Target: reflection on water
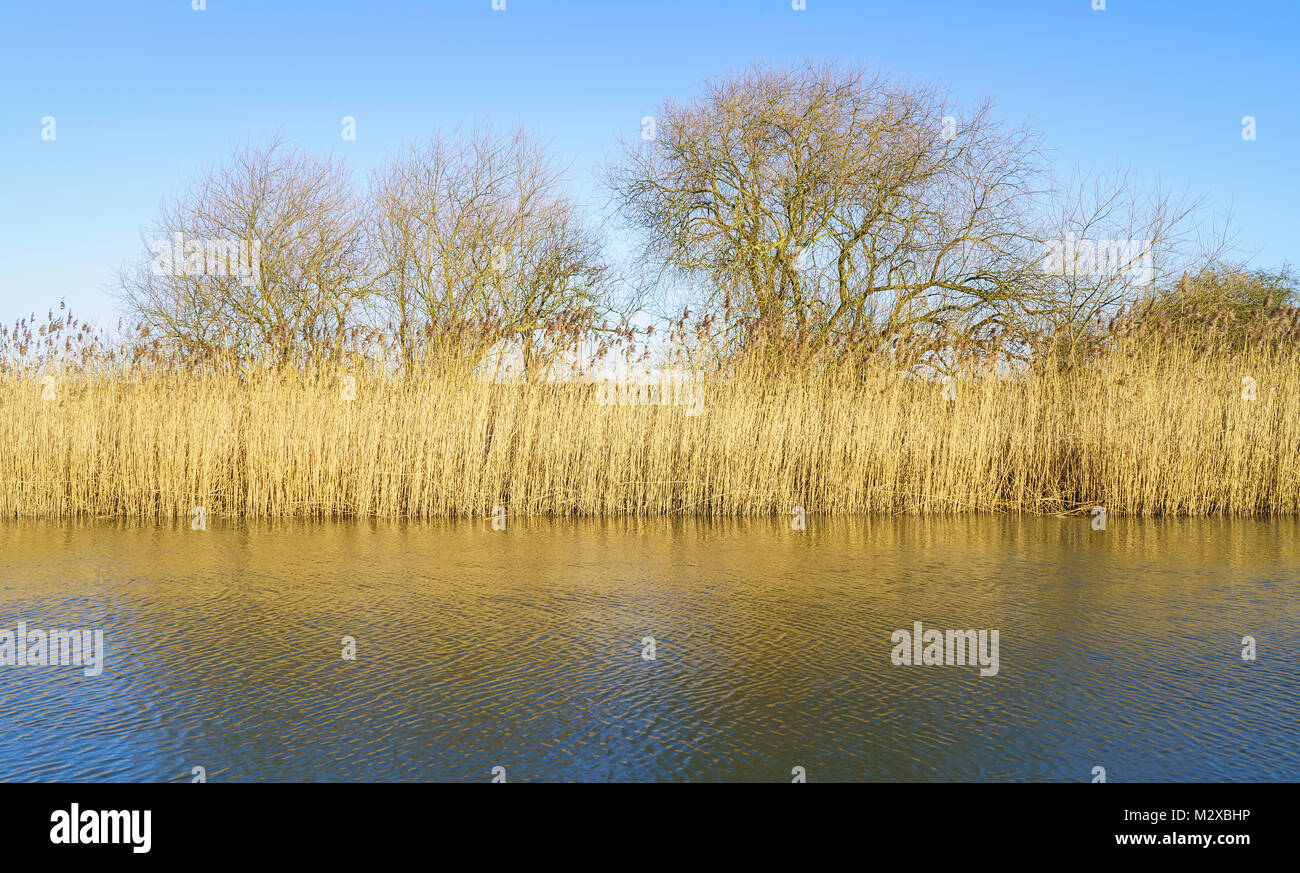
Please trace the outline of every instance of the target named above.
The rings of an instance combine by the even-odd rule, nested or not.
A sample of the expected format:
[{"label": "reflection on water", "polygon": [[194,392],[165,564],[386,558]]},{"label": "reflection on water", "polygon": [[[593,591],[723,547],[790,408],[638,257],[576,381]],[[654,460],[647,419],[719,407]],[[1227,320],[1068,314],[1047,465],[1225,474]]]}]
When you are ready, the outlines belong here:
[{"label": "reflection on water", "polygon": [[[88,678],[79,667],[0,666],[0,779],[184,781],[201,765],[211,780],[490,780],[492,767],[505,766],[508,780],[789,780],[792,766],[806,767],[809,780],[1090,780],[1093,766],[1105,766],[1109,780],[1299,780],[1300,525],[1295,521],[1110,519],[1105,533],[1092,531],[1086,519],[989,517],[827,519],[810,516],[806,532],[792,531],[787,520],[512,520],[508,532],[493,532],[488,523],[244,524],[208,518],[208,529],[120,522],[0,523],[0,627],[103,629],[106,663],[102,676]],[[916,621],[935,628],[1000,630],[1000,671],[994,678],[967,667],[892,666],[890,634]],[[1245,635],[1257,639],[1258,661],[1240,659]],[[357,639],[357,661],[340,658],[345,634]],[[642,660],[644,636],[656,638],[656,660]]]}]

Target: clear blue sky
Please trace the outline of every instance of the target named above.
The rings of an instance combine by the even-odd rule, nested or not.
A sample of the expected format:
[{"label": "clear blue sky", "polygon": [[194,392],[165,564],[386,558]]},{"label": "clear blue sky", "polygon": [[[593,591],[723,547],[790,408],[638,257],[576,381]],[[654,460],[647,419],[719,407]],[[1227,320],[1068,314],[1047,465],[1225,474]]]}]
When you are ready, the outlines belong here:
[{"label": "clear blue sky", "polygon": [[[507,0],[505,12],[493,11],[491,0],[370,0],[366,2],[206,0],[206,11],[192,11],[190,0],[49,2],[2,0],[0,18],[0,317],[6,321],[65,299],[79,312],[107,320],[117,312],[105,288],[117,266],[141,252],[141,231],[193,174],[244,142],[280,133],[303,147],[347,156],[359,177],[406,141],[474,119],[532,126],[571,164],[576,188],[591,192],[591,177],[622,136],[638,137],[640,121],[666,96],[688,97],[703,78],[756,61],[797,62],[810,58],[873,65],[906,78],[949,84],[960,99],[992,96],[1004,116],[1029,120],[1044,132],[1061,166],[1131,167],[1144,178],[1189,186],[1234,211],[1237,228],[1259,267],[1300,262],[1300,4],[1292,0],[1108,0],[1100,13],[1086,0],[907,0],[807,0],[805,11],[792,11],[790,0]],[[342,141],[340,118],[357,118],[357,141]],[[1257,140],[1242,141],[1241,118],[1257,118]],[[55,117],[57,140],[41,140],[43,117]]]}]

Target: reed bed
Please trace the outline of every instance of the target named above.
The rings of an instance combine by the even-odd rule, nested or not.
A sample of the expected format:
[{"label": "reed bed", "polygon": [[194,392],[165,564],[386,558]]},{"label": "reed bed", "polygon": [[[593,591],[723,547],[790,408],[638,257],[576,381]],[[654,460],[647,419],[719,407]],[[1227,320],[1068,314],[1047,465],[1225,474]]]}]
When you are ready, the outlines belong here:
[{"label": "reed bed", "polygon": [[970,371],[946,386],[908,369],[883,365],[707,378],[693,387],[703,410],[696,416],[669,391],[621,404],[595,385],[572,382],[502,384],[445,368],[394,375],[382,368],[354,365],[349,376],[333,371],[67,367],[56,378],[14,367],[0,377],[0,511],[9,516],[186,517],[196,505],[215,517],[406,517],[487,516],[499,505],[518,515],[789,514],[796,505],[811,513],[1083,512],[1099,504],[1115,515],[1274,515],[1300,512],[1300,360],[1293,346],[1207,354],[1190,344],[1117,342],[1084,366],[1014,375]]}]

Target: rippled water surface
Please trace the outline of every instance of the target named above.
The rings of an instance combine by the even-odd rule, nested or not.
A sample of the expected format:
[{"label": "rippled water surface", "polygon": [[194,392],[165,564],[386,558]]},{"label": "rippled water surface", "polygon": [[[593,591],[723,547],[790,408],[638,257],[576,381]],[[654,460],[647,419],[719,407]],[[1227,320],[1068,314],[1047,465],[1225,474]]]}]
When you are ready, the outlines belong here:
[{"label": "rippled water surface", "polygon": [[[503,533],[483,522],[242,524],[209,517],[208,528],[116,522],[0,523],[0,628],[98,628],[104,632],[106,666],[97,678],[74,666],[0,666],[0,779],[187,781],[194,766],[205,766],[209,780],[490,780],[492,767],[505,766],[508,780],[788,780],[799,765],[811,780],[1090,780],[1093,766],[1105,766],[1109,780],[1300,780],[1300,526],[1294,521],[1110,520],[1107,532],[1092,531],[1086,519],[984,517],[809,519],[807,531],[793,531],[786,520],[513,520]],[[890,634],[918,622],[936,628],[999,630],[999,675],[982,677],[975,667],[893,666]],[[1241,640],[1256,639],[1259,659],[1243,662]],[[341,658],[343,636],[356,638],[356,661]],[[642,659],[645,636],[656,638],[656,659]]]}]

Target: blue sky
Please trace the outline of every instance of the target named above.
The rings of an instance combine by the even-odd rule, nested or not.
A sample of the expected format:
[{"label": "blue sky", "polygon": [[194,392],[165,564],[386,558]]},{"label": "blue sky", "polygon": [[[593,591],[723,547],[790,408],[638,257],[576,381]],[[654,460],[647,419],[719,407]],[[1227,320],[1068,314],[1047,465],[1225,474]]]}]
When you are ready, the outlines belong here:
[{"label": "blue sky", "polygon": [[[141,231],[194,174],[243,143],[281,134],[306,149],[348,157],[360,181],[385,155],[415,138],[475,120],[527,125],[549,141],[570,170],[575,190],[594,196],[593,174],[664,97],[688,98],[702,79],[757,61],[797,63],[808,58],[874,66],[908,79],[948,84],[960,100],[992,96],[1002,114],[1040,128],[1060,167],[1131,168],[1142,177],[1205,193],[1220,210],[1231,208],[1241,242],[1262,268],[1300,262],[1300,51],[1300,5],[1293,1],[1107,0],[1105,11],[1093,11],[1092,0],[984,2],[808,0],[800,12],[787,0],[506,0],[505,11],[493,11],[491,0],[324,2],[206,0],[206,10],[193,11],[190,0],[51,2],[3,1],[0,20],[0,320],[47,309],[64,297],[79,314],[115,321],[116,306],[106,291],[116,267],[141,253]],[[356,117],[357,140],[342,141],[340,118]],[[1256,118],[1257,140],[1243,141],[1241,119]],[[55,117],[56,140],[40,137],[45,116]]]}]

